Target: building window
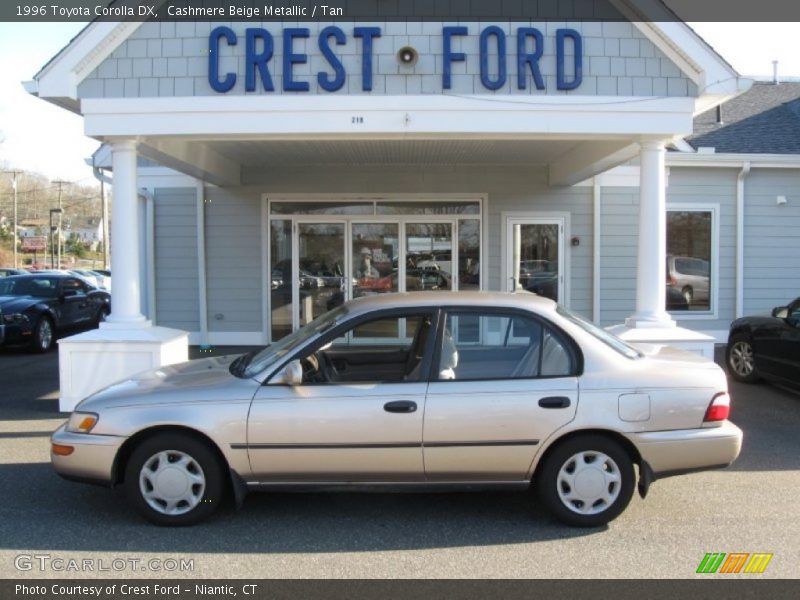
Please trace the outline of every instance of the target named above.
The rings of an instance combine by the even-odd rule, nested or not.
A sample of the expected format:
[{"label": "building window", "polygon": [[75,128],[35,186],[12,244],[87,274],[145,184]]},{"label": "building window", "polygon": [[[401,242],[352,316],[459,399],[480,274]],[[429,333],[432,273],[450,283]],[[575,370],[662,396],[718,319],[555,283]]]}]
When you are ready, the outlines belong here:
[{"label": "building window", "polygon": [[679,313],[683,316],[695,313],[711,313],[714,309],[714,299],[716,295],[714,271],[716,266],[715,208],[685,209],[669,208],[667,214],[667,262],[666,269],[667,289],[666,306],[669,311]]}]

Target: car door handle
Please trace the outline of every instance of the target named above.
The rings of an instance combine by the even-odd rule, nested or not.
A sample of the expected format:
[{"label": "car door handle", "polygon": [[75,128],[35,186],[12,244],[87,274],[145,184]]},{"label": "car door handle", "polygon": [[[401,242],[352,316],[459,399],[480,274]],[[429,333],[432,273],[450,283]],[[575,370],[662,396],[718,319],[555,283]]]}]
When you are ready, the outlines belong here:
[{"label": "car door handle", "polygon": [[410,401],[393,401],[385,404],[383,409],[387,412],[396,413],[412,413],[417,410],[417,406],[416,402]]},{"label": "car door handle", "polygon": [[571,402],[569,397],[561,396],[554,396],[552,397],[545,397],[540,399],[538,403],[540,407],[545,408],[566,408],[570,406]]}]

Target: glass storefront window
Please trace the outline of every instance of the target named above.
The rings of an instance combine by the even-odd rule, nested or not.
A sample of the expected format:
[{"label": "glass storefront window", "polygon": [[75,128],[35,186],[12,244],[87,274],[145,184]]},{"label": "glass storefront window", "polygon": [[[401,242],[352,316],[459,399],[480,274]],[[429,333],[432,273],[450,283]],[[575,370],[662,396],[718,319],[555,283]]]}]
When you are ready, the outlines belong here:
[{"label": "glass storefront window", "polygon": [[667,210],[667,263],[666,267],[667,287],[666,308],[671,311],[711,311],[712,223],[712,210],[689,210],[683,211]]},{"label": "glass storefront window", "polygon": [[[390,200],[341,198],[330,202],[322,200],[269,200],[269,233],[271,288],[269,308],[271,314],[270,339],[276,341],[325,312],[351,298],[402,291],[435,290],[477,290],[481,288],[480,270],[481,248],[481,201]],[[350,335],[376,345],[394,337],[405,339],[408,335],[406,319],[400,319],[373,331],[361,330]],[[393,216],[368,216],[377,213]]]},{"label": "glass storefront window", "polygon": [[300,202],[278,201],[270,203],[270,214],[276,215],[372,215],[374,211],[374,205],[372,201],[362,202]]},{"label": "glass storefront window", "polygon": [[480,213],[480,207],[479,203],[475,201],[459,202],[419,202],[413,201],[409,202],[401,201],[380,201],[376,203],[376,210],[378,215],[476,215]]}]

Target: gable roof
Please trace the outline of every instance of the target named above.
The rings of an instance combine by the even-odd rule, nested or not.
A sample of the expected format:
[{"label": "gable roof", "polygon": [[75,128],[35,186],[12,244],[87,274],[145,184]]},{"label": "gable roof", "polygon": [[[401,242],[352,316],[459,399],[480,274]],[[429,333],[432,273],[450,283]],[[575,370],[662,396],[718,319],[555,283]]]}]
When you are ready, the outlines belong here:
[{"label": "gable roof", "polygon": [[[777,85],[771,82],[756,82],[748,91],[730,100],[716,109],[709,110],[697,116],[694,121],[694,133],[685,139],[694,147],[714,147],[717,153],[800,154],[800,82],[782,82]],[[717,122],[717,109],[721,117],[721,123]]]},{"label": "gable roof", "polygon": [[[750,85],[725,60],[685,23],[676,20],[662,0],[607,0],[614,8],[663,53],[687,77],[696,85],[700,95],[696,100],[695,110],[699,111],[718,104],[746,89]],[[126,22],[95,21],[89,24],[38,72],[32,80],[24,83],[26,90],[30,93],[79,114],[81,110],[78,87],[91,73],[144,23],[134,21]]]}]

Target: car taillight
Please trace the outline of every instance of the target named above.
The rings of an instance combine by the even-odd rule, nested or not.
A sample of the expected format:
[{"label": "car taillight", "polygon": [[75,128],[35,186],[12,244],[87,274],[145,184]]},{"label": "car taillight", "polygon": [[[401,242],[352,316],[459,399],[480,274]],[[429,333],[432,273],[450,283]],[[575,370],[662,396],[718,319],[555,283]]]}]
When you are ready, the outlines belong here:
[{"label": "car taillight", "polygon": [[705,414],[703,421],[706,422],[714,422],[727,420],[730,414],[730,398],[727,392],[720,392],[713,397]]},{"label": "car taillight", "polygon": [[667,281],[668,285],[675,286],[677,285],[677,281],[675,277],[670,275],[669,274]]}]

